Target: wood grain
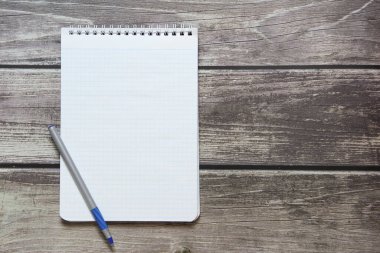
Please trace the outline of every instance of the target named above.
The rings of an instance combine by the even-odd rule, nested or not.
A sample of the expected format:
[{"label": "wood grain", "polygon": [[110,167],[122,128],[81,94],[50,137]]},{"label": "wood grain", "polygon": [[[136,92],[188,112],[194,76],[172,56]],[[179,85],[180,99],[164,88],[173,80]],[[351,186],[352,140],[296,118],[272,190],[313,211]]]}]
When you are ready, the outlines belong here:
[{"label": "wood grain", "polygon": [[[380,245],[378,238],[380,231],[380,172],[353,172],[349,173],[329,172],[314,173],[310,172],[250,171],[201,171],[201,217],[193,224],[157,224],[146,223],[112,224],[111,228],[116,241],[117,252],[178,252],[186,248],[193,252],[355,252],[378,252]],[[59,217],[59,177],[57,169],[39,169],[32,168],[14,170],[0,169],[0,252],[107,252],[107,247],[94,224],[81,223],[73,224],[63,222]]]},{"label": "wood grain", "polygon": [[360,0],[324,1],[310,0],[260,1],[262,0],[232,2],[227,0],[193,1],[111,1],[74,1],[58,0],[56,1],[2,1],[0,12],[0,64],[50,65],[60,63],[60,27],[72,25],[154,23],[191,23],[200,26],[199,61],[200,66],[261,65],[366,64],[379,64],[380,56],[380,2],[375,0]]},{"label": "wood grain", "polygon": [[380,165],[380,72],[371,70],[316,70],[282,71],[274,70],[272,71],[214,71],[202,72],[200,76],[200,118],[201,156],[203,163],[220,164],[312,165]]},{"label": "wood grain", "polygon": [[[199,99],[200,103],[200,158],[202,164],[252,164],[275,165],[380,165],[380,70],[262,70],[258,71],[248,70],[237,71],[219,70],[201,70],[199,75],[200,89]],[[36,70],[2,69],[0,73],[0,163],[30,163],[59,164],[58,154],[53,145],[46,127],[50,123],[60,124],[60,70]]]}]

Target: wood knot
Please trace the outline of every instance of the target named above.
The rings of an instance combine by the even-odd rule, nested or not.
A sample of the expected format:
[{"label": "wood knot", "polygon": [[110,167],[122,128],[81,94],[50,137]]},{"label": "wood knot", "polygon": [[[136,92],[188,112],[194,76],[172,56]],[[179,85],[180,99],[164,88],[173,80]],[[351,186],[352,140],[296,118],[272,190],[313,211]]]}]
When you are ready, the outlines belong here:
[{"label": "wood knot", "polygon": [[191,250],[189,248],[185,247],[180,247],[173,252],[175,253],[191,253]]}]

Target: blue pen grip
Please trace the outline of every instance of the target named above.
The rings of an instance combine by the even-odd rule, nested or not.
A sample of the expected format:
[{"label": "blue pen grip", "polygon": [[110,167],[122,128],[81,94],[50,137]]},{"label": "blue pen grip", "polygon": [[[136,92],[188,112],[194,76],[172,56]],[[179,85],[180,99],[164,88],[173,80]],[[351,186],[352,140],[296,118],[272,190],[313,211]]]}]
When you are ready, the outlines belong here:
[{"label": "blue pen grip", "polygon": [[96,207],[92,209],[91,208],[91,212],[97,223],[100,229],[103,230],[107,228],[108,228],[108,227],[102,215],[97,207]]}]

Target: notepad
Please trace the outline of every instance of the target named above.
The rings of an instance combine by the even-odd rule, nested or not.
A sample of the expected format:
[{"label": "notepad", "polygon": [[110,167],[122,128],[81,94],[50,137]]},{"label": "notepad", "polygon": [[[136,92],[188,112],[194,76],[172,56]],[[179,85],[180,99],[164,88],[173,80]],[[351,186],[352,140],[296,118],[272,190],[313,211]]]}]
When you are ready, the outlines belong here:
[{"label": "notepad", "polygon": [[[199,194],[198,101],[198,40],[197,29],[188,26],[140,27],[61,28],[61,135],[87,186],[104,217],[108,221],[162,221],[189,222],[195,220],[200,213]],[[66,221],[90,221],[94,220],[64,163],[61,158],[60,183],[60,216]]]}]

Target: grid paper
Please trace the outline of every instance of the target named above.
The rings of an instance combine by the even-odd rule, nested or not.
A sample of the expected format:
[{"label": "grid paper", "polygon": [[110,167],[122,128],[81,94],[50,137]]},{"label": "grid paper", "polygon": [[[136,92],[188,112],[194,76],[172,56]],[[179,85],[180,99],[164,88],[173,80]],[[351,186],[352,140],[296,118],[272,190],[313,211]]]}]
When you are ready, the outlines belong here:
[{"label": "grid paper", "polygon": [[[95,201],[107,221],[193,221],[199,214],[199,166],[198,143],[198,41],[196,28],[186,29],[192,31],[192,36],[147,36],[148,30],[144,29],[146,35],[99,35],[87,35],[69,34],[70,28],[62,28],[61,35],[62,76],[61,93],[61,135],[68,149]],[[61,158],[60,205],[60,214],[63,219],[70,221],[90,221],[94,220]]]}]

